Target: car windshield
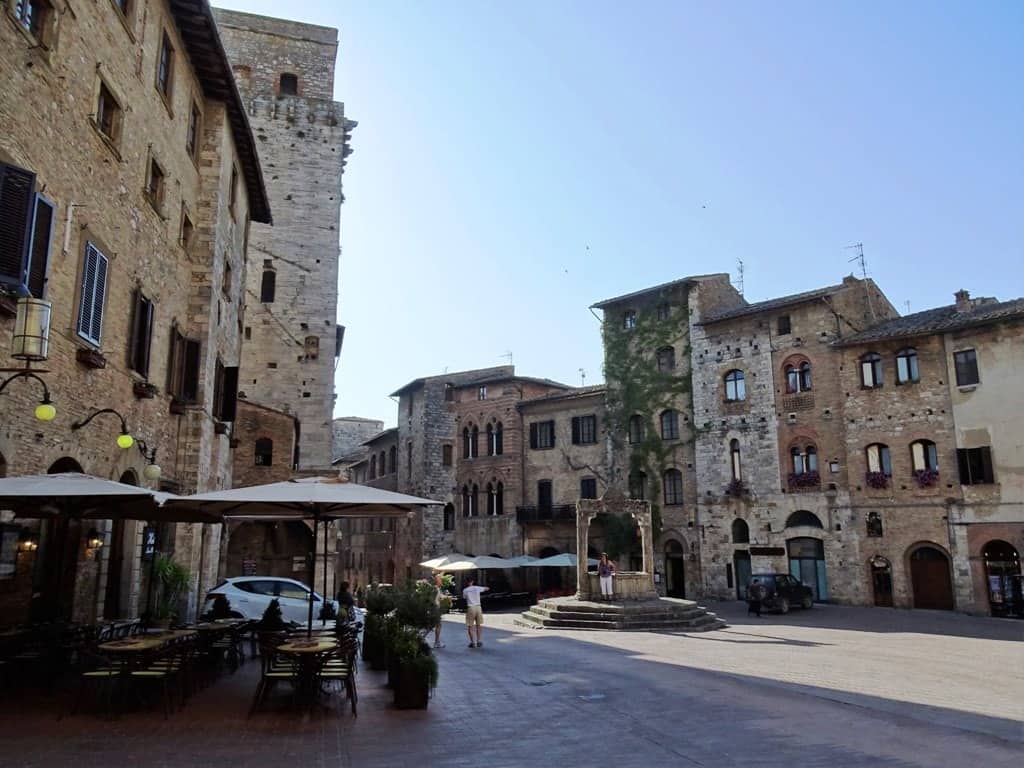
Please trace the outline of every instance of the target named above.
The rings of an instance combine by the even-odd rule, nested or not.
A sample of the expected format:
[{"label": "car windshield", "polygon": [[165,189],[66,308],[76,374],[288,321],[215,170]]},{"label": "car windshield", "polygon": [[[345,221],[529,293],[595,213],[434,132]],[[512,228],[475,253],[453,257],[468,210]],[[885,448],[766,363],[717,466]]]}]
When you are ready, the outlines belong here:
[{"label": "car windshield", "polygon": [[288,598],[308,600],[308,590],[301,586],[288,583],[280,583],[278,586],[278,596]]}]

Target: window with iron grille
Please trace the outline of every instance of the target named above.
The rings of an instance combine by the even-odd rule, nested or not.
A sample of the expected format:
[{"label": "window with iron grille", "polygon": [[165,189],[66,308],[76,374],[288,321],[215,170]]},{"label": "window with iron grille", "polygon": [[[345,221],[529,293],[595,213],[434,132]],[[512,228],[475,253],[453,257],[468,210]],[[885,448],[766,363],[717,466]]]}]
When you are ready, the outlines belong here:
[{"label": "window with iron grille", "polygon": [[571,426],[572,432],[572,444],[593,444],[597,442],[596,423],[596,415],[586,415],[572,418]]},{"label": "window with iron grille", "polygon": [[80,299],[77,332],[79,336],[97,346],[101,345],[108,264],[108,258],[91,242],[86,242],[80,287]]},{"label": "window with iron grille", "polygon": [[530,428],[530,445],[531,449],[549,449],[554,447],[555,443],[555,421],[548,421],[531,423]]}]

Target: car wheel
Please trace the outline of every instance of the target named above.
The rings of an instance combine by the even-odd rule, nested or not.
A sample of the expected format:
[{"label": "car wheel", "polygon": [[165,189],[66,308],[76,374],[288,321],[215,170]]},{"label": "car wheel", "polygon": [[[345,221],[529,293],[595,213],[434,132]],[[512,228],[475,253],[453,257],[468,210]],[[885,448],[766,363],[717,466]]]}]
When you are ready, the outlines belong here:
[{"label": "car wheel", "polygon": [[786,614],[789,612],[790,606],[788,598],[783,597],[778,600],[778,609],[781,614]]},{"label": "car wheel", "polygon": [[801,604],[803,609],[809,609],[813,608],[813,604],[814,604],[812,596],[808,595],[803,598]]}]

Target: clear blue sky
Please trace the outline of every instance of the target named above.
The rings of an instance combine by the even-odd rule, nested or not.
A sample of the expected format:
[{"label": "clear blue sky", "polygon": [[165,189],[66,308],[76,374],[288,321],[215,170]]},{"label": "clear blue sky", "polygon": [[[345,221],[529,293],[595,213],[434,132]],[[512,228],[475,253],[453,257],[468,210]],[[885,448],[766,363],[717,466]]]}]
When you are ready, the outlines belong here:
[{"label": "clear blue sky", "polygon": [[415,377],[503,363],[509,351],[520,373],[578,384],[582,367],[588,384],[602,380],[598,323],[586,307],[598,300],[694,273],[732,272],[739,258],[746,264],[746,297],[753,301],[831,284],[855,269],[849,244],[864,242],[869,272],[901,312],[949,303],[958,287],[1007,300],[1024,294],[1024,3],[914,3],[478,2],[310,2],[289,6],[267,0],[232,0],[224,6],[272,16],[293,8],[297,19],[341,29],[335,96],[358,123],[344,182],[339,320],[348,327],[339,370],[337,415],[361,415],[395,423],[396,407],[385,395]]}]

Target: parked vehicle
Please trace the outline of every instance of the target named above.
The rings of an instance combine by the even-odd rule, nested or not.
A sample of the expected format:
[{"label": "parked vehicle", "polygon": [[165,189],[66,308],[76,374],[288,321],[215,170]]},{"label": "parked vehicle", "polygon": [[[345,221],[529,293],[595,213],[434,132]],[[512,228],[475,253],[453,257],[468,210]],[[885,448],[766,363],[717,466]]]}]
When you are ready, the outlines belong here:
[{"label": "parked vehicle", "polygon": [[[306,623],[308,616],[309,587],[299,581],[284,577],[253,576],[227,578],[207,594],[203,612],[209,611],[216,597],[221,594],[229,600],[232,617],[259,620],[272,599],[278,599],[284,621]],[[313,592],[313,619],[319,618],[324,599],[319,593]],[[337,601],[331,600],[337,614],[339,606]]]},{"label": "parked vehicle", "polygon": [[812,608],[814,603],[813,590],[789,574],[753,574],[750,579],[751,584],[756,578],[765,589],[766,594],[762,602],[762,610],[776,610],[783,614],[788,613],[790,608],[796,606],[806,609]]}]

